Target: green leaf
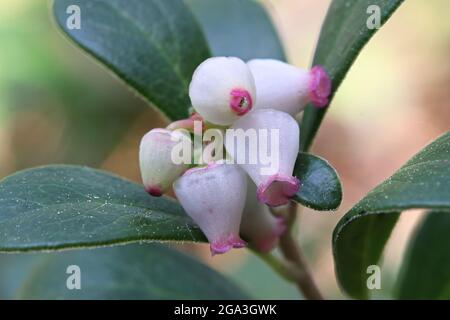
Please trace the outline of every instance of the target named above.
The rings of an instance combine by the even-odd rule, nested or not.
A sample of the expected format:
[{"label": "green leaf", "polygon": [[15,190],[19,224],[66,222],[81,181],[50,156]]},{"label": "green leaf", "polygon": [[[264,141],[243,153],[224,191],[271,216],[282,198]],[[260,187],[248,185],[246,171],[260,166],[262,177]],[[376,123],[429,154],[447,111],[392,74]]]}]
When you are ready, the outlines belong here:
[{"label": "green leaf", "polygon": [[23,283],[25,277],[42,261],[41,257],[45,254],[35,254],[0,254],[0,300],[9,300],[17,298],[16,295],[18,289]]},{"label": "green leaf", "polygon": [[[150,0],[132,1],[110,0],[55,0],[53,9],[56,20],[63,31],[81,47],[109,68],[150,102],[165,113],[170,119],[179,119],[187,116],[190,103],[188,95],[188,86],[193,72],[198,65],[209,56],[209,51],[201,30],[187,6],[180,0]],[[69,29],[66,22],[69,16],[65,10],[71,5],[76,5],[80,7],[81,17],[81,29]]]},{"label": "green leaf", "polygon": [[378,263],[380,256],[399,215],[403,210],[415,208],[427,208],[442,211],[450,211],[450,132],[447,132],[425,148],[409,161],[391,177],[373,190],[345,215],[339,222],[334,231],[333,238],[333,248],[336,274],[341,287],[351,296],[357,298],[368,298],[366,283],[367,275],[366,270],[368,266]]},{"label": "green leaf", "polygon": [[339,178],[333,167],[325,160],[319,157],[306,153],[300,153],[297,159],[294,171],[294,175],[300,180],[301,185],[299,190],[293,200],[298,202],[307,207],[317,210],[334,210],[338,208],[342,200],[342,190]]},{"label": "green leaf", "polygon": [[157,198],[149,196],[141,186],[101,171],[84,167],[70,166],[48,166],[19,172],[0,181],[0,251],[22,251],[95,246],[145,240],[204,241],[204,237],[200,230],[184,212],[178,203],[166,197]]},{"label": "green leaf", "polygon": [[[87,57],[80,57],[80,53],[75,51],[70,43],[55,31],[55,25],[48,16],[48,8],[40,2],[28,1],[26,5],[15,13],[13,19],[0,19],[0,35],[3,47],[9,49],[0,51],[0,63],[2,70],[0,76],[0,109],[5,109],[8,115],[6,124],[0,124],[1,128],[7,125],[11,141],[11,151],[14,155],[14,169],[20,169],[51,162],[56,162],[96,166],[100,165],[127,133],[139,114],[149,108],[143,101],[129,94],[123,84],[119,83]],[[31,114],[39,120],[32,129],[24,121]],[[40,141],[44,131],[51,138],[49,143],[37,143],[32,141]],[[0,166],[0,171],[5,170],[3,162]],[[41,129],[38,123],[47,123]],[[81,70],[90,70],[82,75]],[[55,133],[58,138],[56,148]],[[26,138],[33,134],[33,139]]]},{"label": "green leaf", "polygon": [[[332,83],[332,96],[335,93],[360,51],[375,33],[378,29],[369,29],[367,26],[367,21],[370,16],[367,12],[368,7],[374,5],[379,6],[381,13],[381,24],[384,24],[404,0],[360,0],[356,1],[342,0],[333,0],[329,8],[327,15],[323,24],[320,36],[314,57],[313,65],[323,65],[331,77]],[[301,144],[303,150],[308,150],[318,129],[327,109],[323,108],[319,109],[309,105],[305,111],[302,123]]]},{"label": "green leaf", "polygon": [[[101,171],[84,167],[59,165],[36,168],[19,172],[0,181],[0,251],[32,251],[95,246],[145,240],[166,241],[205,241],[205,237],[200,230],[186,214],[177,202],[165,197],[157,198],[149,196],[141,186]],[[294,173],[301,181],[301,188],[295,200],[309,207],[320,210],[332,210],[338,206],[342,199],[340,182],[334,169],[323,159],[307,154],[301,154]]]},{"label": "green leaf", "polygon": [[406,256],[404,260],[398,286],[397,298],[402,299],[429,299],[433,300],[440,299],[450,299],[450,255],[448,254],[450,249],[450,216],[449,212],[431,212],[425,218],[414,234],[413,239],[410,243]]},{"label": "green leaf", "polygon": [[[249,298],[240,289],[223,276],[210,268],[183,254],[161,245],[136,245],[131,245],[96,249],[92,250],[79,250],[47,254],[47,259],[37,267],[33,271],[19,291],[18,298],[25,299],[240,299]],[[66,285],[69,275],[66,271],[69,265],[77,265],[80,269],[80,290],[68,290]]]},{"label": "green leaf", "polygon": [[281,60],[285,60],[285,54],[276,31],[271,21],[264,8],[257,1],[251,0],[187,0],[201,26],[206,36],[213,55],[220,56],[236,56],[246,61],[255,58],[271,58]]}]

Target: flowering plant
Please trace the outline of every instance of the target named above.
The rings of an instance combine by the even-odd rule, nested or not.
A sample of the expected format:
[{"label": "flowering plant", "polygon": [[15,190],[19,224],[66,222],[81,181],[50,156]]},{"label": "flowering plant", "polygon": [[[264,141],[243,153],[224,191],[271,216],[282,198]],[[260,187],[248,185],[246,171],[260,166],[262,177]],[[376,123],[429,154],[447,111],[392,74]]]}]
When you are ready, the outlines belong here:
[{"label": "flowering plant", "polygon": [[[359,52],[403,1],[397,0],[332,1],[322,27],[311,67],[304,70],[288,63],[274,27],[264,9],[258,2],[239,0],[55,0],[52,9],[58,25],[65,35],[105,66],[166,117],[165,128],[148,128],[140,143],[139,156],[142,184],[137,184],[102,171],[81,166],[53,165],[22,171],[0,180],[0,252],[51,251],[109,246],[102,249],[51,253],[22,291],[24,297],[113,298],[249,298],[241,288],[207,266],[162,245],[115,245],[132,242],[208,242],[212,256],[247,247],[281,276],[298,287],[305,298],[320,299],[323,295],[314,281],[297,239],[296,218],[304,206],[321,212],[337,210],[342,200],[342,187],[337,173],[328,161],[308,152],[334,95]],[[379,262],[384,247],[401,211],[413,208],[424,208],[432,211],[420,226],[404,261],[396,297],[448,298],[448,260],[428,253],[423,243],[436,247],[448,242],[449,219],[442,212],[450,212],[450,161],[450,136],[448,132],[426,147],[390,178],[364,197],[338,223],[332,237],[336,277],[344,293],[353,298],[368,298],[370,290],[380,289]],[[74,260],[97,276],[88,279],[90,288],[80,293],[60,289],[58,270]],[[436,279],[425,278],[419,265],[426,258],[429,273],[436,273]],[[120,287],[121,279],[135,272],[127,288]],[[108,279],[122,289],[116,291],[103,279]],[[115,272],[102,273],[106,267]]]}]

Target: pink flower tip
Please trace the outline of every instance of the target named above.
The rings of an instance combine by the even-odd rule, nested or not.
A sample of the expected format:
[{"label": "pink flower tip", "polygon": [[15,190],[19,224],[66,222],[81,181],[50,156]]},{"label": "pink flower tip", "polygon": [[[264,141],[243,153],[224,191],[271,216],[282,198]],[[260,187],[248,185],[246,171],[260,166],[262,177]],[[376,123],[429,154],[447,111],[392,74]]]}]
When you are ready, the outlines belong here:
[{"label": "pink flower tip", "polygon": [[295,195],[298,191],[300,186],[300,181],[296,177],[290,176],[286,176],[277,174],[270,177],[266,182],[259,185],[257,189],[257,198],[259,202],[264,203],[272,207],[283,205],[288,203],[290,198]]},{"label": "pink flower tip", "polygon": [[228,252],[230,249],[235,248],[242,248],[246,246],[248,244],[237,236],[233,235],[230,235],[227,239],[220,241],[215,241],[210,244],[210,248],[212,256],[213,256],[217,254],[222,254]]},{"label": "pink flower tip", "polygon": [[255,247],[259,252],[266,253],[270,252],[278,243],[279,237],[285,232],[287,227],[285,219],[282,217],[276,217],[276,223],[274,229],[273,229],[271,234],[267,236],[263,239],[258,242],[254,244]]},{"label": "pink flower tip", "polygon": [[235,88],[235,89],[231,90],[230,95],[231,96],[230,101],[230,107],[234,113],[238,115],[238,116],[242,116],[249,112],[252,108],[253,106],[253,102],[252,98],[250,94],[247,90]]},{"label": "pink flower tip", "polygon": [[309,97],[311,101],[316,107],[321,108],[327,106],[329,102],[329,97],[331,93],[331,82],[330,78],[325,70],[322,66],[314,66],[310,71],[309,93]]},{"label": "pink flower tip", "polygon": [[153,196],[158,197],[162,196],[163,192],[162,191],[159,187],[155,186],[149,186],[145,188],[146,192]]}]

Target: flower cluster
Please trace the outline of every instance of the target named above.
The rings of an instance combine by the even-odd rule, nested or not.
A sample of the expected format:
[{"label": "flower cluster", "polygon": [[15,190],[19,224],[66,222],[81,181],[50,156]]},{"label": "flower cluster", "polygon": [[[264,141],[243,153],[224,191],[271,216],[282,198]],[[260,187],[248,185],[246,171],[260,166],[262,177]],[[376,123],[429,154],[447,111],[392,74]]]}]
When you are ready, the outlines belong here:
[{"label": "flower cluster", "polygon": [[[300,128],[294,117],[310,103],[317,107],[326,107],[331,90],[331,82],[323,68],[318,65],[306,71],[277,60],[257,59],[246,62],[234,57],[213,57],[201,63],[194,72],[189,89],[189,94],[194,111],[189,118],[173,122],[165,129],[153,129],[142,138],[140,149],[140,162],[142,178],[147,192],[153,196],[160,196],[173,188],[175,195],[187,213],[199,226],[209,240],[212,254],[224,253],[233,248],[240,248],[246,245],[241,236],[260,252],[267,252],[277,245],[278,239],[285,229],[283,218],[274,216],[268,208],[286,204],[299,191],[300,181],[292,174],[299,149]],[[192,146],[196,120],[200,122],[202,130],[213,128],[220,131],[227,130],[243,133],[253,130],[276,130],[276,146],[264,143],[271,139],[266,136],[256,143],[256,149],[264,147],[266,152],[278,155],[275,172],[264,171],[264,159],[235,163],[231,163],[221,158],[209,157],[199,165],[173,160],[174,148],[184,142]],[[237,143],[227,135],[221,144],[227,156],[235,159],[243,154],[248,161],[255,152],[246,139],[240,139]]]}]

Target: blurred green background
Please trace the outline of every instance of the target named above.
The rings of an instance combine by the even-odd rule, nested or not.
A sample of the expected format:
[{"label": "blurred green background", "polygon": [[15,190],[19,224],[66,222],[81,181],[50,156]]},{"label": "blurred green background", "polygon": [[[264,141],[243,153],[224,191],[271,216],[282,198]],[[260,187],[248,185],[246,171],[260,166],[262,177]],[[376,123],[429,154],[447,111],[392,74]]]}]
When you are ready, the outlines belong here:
[{"label": "blurred green background", "polygon": [[[344,188],[344,203],[336,213],[319,213],[305,210],[299,221],[299,238],[311,261],[314,276],[327,297],[342,298],[334,276],[331,248],[331,233],[339,218],[372,188],[389,176],[417,151],[434,138],[450,128],[450,21],[447,16],[450,11],[450,2],[446,0],[406,1],[363,51],[339,90],[315,142],[313,152],[327,158],[340,174]],[[69,163],[100,167],[139,182],[138,145],[141,136],[151,128],[165,125],[165,120],[137,97],[105,69],[70,43],[56,28],[52,20],[48,2],[40,0],[7,0],[0,3],[0,178],[24,168],[53,163]],[[283,42],[290,62],[300,67],[309,67],[316,40],[330,0],[267,0],[262,2],[271,16]],[[250,252],[242,250],[211,259],[206,245],[185,245],[179,247],[230,276],[255,298],[290,299],[299,297],[295,288],[275,275]],[[422,214],[418,210],[417,214],[403,215],[388,245],[384,260],[382,290],[376,296],[389,299],[389,288],[396,274],[409,234]],[[0,255],[0,298],[10,298],[21,280],[31,272],[27,262],[33,258],[34,254],[16,255]]]}]

